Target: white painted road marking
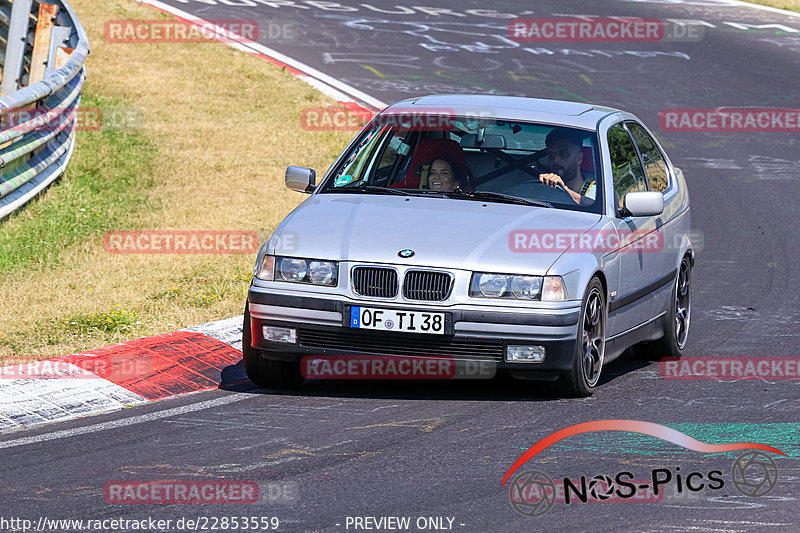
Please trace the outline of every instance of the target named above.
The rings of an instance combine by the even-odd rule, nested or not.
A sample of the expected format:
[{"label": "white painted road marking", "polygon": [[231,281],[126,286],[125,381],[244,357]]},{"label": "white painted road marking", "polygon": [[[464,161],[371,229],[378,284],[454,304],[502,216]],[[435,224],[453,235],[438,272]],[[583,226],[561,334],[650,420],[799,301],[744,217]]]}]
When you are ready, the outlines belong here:
[{"label": "white painted road marking", "polygon": [[193,412],[235,403],[251,396],[244,394],[234,394],[215,399],[156,412],[116,420],[73,429],[63,430],[45,434],[0,442],[0,449],[10,448],[25,445],[92,433],[129,426]]}]

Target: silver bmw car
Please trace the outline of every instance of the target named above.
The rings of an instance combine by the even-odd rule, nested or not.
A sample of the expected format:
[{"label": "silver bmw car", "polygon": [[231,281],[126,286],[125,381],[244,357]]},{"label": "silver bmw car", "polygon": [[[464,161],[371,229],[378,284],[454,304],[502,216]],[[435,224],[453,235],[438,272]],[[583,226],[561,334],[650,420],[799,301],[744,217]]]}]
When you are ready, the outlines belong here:
[{"label": "silver bmw car", "polygon": [[275,388],[297,387],[307,374],[301,363],[327,357],[403,359],[447,358],[456,362],[479,362],[522,379],[557,381],[565,396],[589,396],[598,385],[604,365],[630,348],[647,358],[680,357],[686,343],[691,315],[691,275],[695,254],[690,237],[689,197],[685,180],[650,131],[634,115],[616,109],[562,101],[503,96],[439,95],[396,102],[375,117],[351,142],[317,185],[314,169],[289,166],[284,177],[288,188],[311,195],[287,216],[259,251],[245,309],[242,358],[249,378],[258,385]]}]

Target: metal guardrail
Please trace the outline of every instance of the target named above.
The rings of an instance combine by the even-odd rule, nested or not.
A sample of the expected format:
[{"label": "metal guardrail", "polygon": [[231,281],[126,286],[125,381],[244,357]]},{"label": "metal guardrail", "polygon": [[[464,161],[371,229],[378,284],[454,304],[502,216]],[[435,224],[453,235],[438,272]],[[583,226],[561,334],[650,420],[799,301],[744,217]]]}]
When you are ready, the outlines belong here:
[{"label": "metal guardrail", "polygon": [[82,85],[86,77],[84,62],[89,52],[89,42],[85,31],[71,7],[63,0],[42,1],[38,0],[0,0],[0,63],[2,70],[0,105],[0,221],[14,212],[38,194],[64,172],[73,152]]}]

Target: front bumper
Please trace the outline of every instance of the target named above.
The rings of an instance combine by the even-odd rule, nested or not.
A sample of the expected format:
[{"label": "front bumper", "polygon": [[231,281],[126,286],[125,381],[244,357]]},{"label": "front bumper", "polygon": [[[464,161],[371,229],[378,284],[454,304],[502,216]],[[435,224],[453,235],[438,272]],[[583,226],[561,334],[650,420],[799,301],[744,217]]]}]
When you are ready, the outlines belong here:
[{"label": "front bumper", "polygon": [[[252,347],[263,357],[276,360],[297,361],[306,356],[338,356],[359,355],[382,356],[451,357],[456,360],[492,363],[500,370],[533,373],[548,377],[571,371],[580,313],[580,302],[571,302],[559,309],[533,309],[526,307],[494,309],[487,305],[433,306],[427,302],[420,306],[391,304],[374,301],[352,301],[342,297],[322,297],[276,293],[253,285],[248,294]],[[403,308],[447,313],[452,325],[450,335],[435,335],[364,330],[347,327],[344,317],[349,317],[349,305],[366,305],[374,307]],[[545,347],[545,361],[538,363],[507,362],[504,357],[508,345],[537,345]],[[296,328],[298,341],[294,344],[269,341],[264,338],[262,331],[264,325]]]}]

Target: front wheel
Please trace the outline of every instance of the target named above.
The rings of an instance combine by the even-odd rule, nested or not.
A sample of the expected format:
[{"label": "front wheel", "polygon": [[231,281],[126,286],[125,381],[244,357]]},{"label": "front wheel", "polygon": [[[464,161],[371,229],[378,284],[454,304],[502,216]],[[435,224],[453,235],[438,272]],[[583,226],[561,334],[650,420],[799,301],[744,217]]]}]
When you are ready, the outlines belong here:
[{"label": "front wheel", "polygon": [[604,293],[602,284],[598,278],[593,278],[589,284],[583,299],[579,324],[578,337],[575,344],[571,372],[558,378],[561,391],[564,395],[576,397],[586,397],[592,394],[600,378],[604,358],[605,346],[605,325],[607,316]]},{"label": "front wheel", "polygon": [[299,363],[288,361],[277,361],[263,358],[258,350],[251,347],[251,331],[249,306],[246,306],[244,315],[242,347],[244,366],[249,379],[257,386],[266,388],[289,389],[298,387],[303,381]]}]

